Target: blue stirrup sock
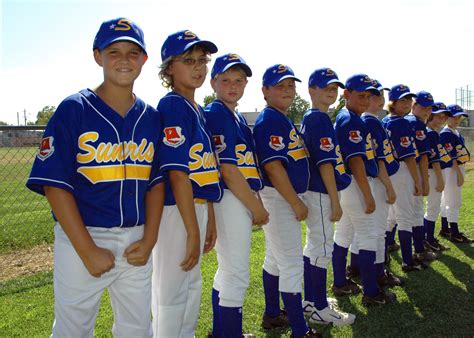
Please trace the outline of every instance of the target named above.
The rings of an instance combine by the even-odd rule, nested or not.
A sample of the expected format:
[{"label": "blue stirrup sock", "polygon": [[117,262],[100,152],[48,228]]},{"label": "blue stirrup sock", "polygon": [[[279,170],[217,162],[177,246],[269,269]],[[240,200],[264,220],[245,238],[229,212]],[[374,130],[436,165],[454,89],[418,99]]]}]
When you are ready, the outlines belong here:
[{"label": "blue stirrup sock", "polygon": [[456,222],[449,222],[450,227],[451,231],[451,235],[458,236],[460,233],[458,227],[458,223]]},{"label": "blue stirrup sock", "polygon": [[227,307],[219,306],[219,311],[221,322],[221,336],[216,336],[224,338],[228,337],[230,338],[233,337],[242,337],[242,307]]},{"label": "blue stirrup sock", "polygon": [[353,269],[358,270],[360,269],[359,262],[359,254],[353,253],[351,251],[351,254],[350,265]]},{"label": "blue stirrup sock", "polygon": [[395,237],[398,225],[399,224],[395,224],[392,230],[386,232],[387,236],[386,238],[387,238],[388,245],[391,245],[395,243]]},{"label": "blue stirrup sock", "polygon": [[446,217],[441,217],[441,224],[442,230],[447,231],[449,230],[449,225]]},{"label": "blue stirrup sock", "polygon": [[346,277],[345,273],[348,248],[341,247],[335,243],[334,244],[332,259],[333,266],[334,284],[337,287],[342,287],[346,285]]},{"label": "blue stirrup sock", "polygon": [[385,275],[385,267],[384,262],[380,263],[375,263],[375,267],[377,279]]},{"label": "blue stirrup sock", "polygon": [[303,312],[302,306],[301,293],[291,293],[281,292],[282,297],[285,308],[287,312],[292,332],[295,337],[303,337],[307,333],[309,329],[306,323]]},{"label": "blue stirrup sock", "polygon": [[403,230],[399,230],[398,233],[401,248],[402,258],[403,262],[408,265],[410,265],[413,263],[412,244],[412,233],[408,231]]},{"label": "blue stirrup sock", "polygon": [[[279,276],[275,276],[270,274],[263,268],[263,283],[265,302],[265,313],[270,317],[274,318],[280,315],[280,304],[279,281]],[[300,307],[301,309],[301,302]]]},{"label": "blue stirrup sock", "polygon": [[359,250],[359,254],[360,272],[361,277],[364,291],[364,294],[371,297],[375,297],[380,292],[377,285],[377,281],[375,265],[375,258],[376,254],[375,251],[363,250]]},{"label": "blue stirrup sock", "polygon": [[412,227],[413,244],[415,249],[415,252],[418,253],[422,253],[424,252],[423,235],[423,226]]},{"label": "blue stirrup sock", "polygon": [[434,243],[435,237],[434,238],[435,227],[435,223],[434,221],[430,221],[425,218],[424,220],[424,224],[426,235],[426,240],[430,243]]},{"label": "blue stirrup sock", "polygon": [[310,262],[310,258],[306,256],[303,256],[304,266],[304,276],[303,274],[304,281],[304,300],[314,302],[315,297],[314,292],[314,284],[312,278],[312,270]]},{"label": "blue stirrup sock", "polygon": [[322,310],[328,306],[327,297],[327,269],[311,265],[312,280],[314,286],[313,290],[315,298],[314,301],[314,305],[318,310]]},{"label": "blue stirrup sock", "polygon": [[219,311],[219,291],[213,288],[212,291],[212,299],[213,319],[213,328],[212,332],[214,337],[220,337],[221,335],[221,329]]}]

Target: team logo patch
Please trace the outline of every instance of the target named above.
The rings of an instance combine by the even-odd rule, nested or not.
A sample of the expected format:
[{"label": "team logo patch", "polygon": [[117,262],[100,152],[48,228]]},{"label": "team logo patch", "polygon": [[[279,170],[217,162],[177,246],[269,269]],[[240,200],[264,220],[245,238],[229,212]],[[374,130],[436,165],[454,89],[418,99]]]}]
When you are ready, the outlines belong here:
[{"label": "team logo patch", "polygon": [[423,130],[416,130],[416,139],[421,141],[425,139],[426,137],[426,136]]},{"label": "team logo patch", "polygon": [[453,149],[452,145],[450,144],[452,143],[446,143],[445,146],[445,148],[448,153],[452,151]]},{"label": "team logo patch", "polygon": [[170,127],[164,128],[165,137],[163,138],[163,142],[167,145],[175,148],[178,147],[185,142],[186,138],[183,134],[182,136],[181,127],[176,126],[174,127]]},{"label": "team logo patch", "polygon": [[271,135],[270,138],[269,146],[273,149],[279,151],[277,150],[281,150],[285,148],[285,144],[283,142],[283,138],[284,137]]},{"label": "team logo patch", "polygon": [[212,137],[216,148],[216,151],[219,153],[223,151],[226,147],[226,144],[224,140],[224,135],[213,135]]},{"label": "team logo patch", "polygon": [[54,149],[55,149],[53,144],[54,138],[51,136],[42,139],[39,150],[37,155],[38,159],[42,160],[43,161],[49,157],[54,153]]},{"label": "team logo patch", "polygon": [[328,152],[334,149],[334,145],[331,138],[329,137],[324,137],[320,139],[320,149],[324,151]]},{"label": "team logo patch", "polygon": [[358,143],[362,141],[363,139],[361,135],[359,130],[351,130],[353,131],[349,131],[349,140],[354,143]]},{"label": "team logo patch", "polygon": [[400,144],[401,146],[406,148],[410,146],[411,145],[411,141],[409,137],[405,136],[402,136],[400,139]]}]

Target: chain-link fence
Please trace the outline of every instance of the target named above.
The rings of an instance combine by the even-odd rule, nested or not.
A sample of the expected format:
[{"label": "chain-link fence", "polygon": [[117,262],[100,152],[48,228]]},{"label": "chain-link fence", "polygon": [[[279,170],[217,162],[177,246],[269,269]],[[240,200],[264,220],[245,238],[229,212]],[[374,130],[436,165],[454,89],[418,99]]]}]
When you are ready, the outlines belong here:
[{"label": "chain-link fence", "polygon": [[[0,281],[4,279],[6,265],[14,265],[20,268],[31,261],[43,259],[39,251],[34,251],[34,248],[45,248],[46,252],[50,250],[47,245],[53,243],[53,221],[48,203],[45,198],[28,190],[25,186],[44,128],[40,126],[15,127],[9,126],[0,126]],[[464,135],[469,150],[474,151],[474,128],[460,128],[460,132]],[[21,254],[17,261],[11,261],[27,248],[29,254]]]}]

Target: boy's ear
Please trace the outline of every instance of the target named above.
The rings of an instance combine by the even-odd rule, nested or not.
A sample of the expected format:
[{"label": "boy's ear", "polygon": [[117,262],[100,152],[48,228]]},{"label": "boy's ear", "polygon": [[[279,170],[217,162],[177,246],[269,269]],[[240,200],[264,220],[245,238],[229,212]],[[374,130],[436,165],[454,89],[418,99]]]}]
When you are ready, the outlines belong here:
[{"label": "boy's ear", "polygon": [[215,87],[216,79],[211,79],[210,82],[212,88],[215,93],[216,91]]},{"label": "boy's ear", "polygon": [[346,98],[347,99],[349,97],[350,93],[351,92],[347,89],[344,89],[343,95],[345,99]]},{"label": "boy's ear", "polygon": [[144,62],[145,64],[148,59],[148,55],[146,54],[144,54]]},{"label": "boy's ear", "polygon": [[99,66],[102,66],[102,61],[101,54],[99,50],[99,48],[98,50],[97,48],[93,50],[94,58],[96,62]]}]

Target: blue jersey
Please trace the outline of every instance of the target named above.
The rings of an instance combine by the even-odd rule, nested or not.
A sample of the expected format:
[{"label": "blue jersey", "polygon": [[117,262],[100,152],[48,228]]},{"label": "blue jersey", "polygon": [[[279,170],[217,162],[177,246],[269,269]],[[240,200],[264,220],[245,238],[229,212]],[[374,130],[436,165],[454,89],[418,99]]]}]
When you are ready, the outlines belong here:
[{"label": "blue jersey", "polygon": [[439,162],[441,169],[447,168],[452,166],[452,162],[451,158],[446,151],[442,144],[441,144],[439,135],[437,131],[427,127],[427,137],[430,144],[429,164],[429,168],[433,168],[433,163]]},{"label": "blue jersey", "polygon": [[[309,164],[307,155],[301,138],[298,131],[289,118],[282,113],[271,107],[266,107],[258,116],[253,131],[256,147],[257,158],[262,169],[265,164],[277,160],[281,161],[287,172],[291,183],[296,193],[303,193],[307,191],[309,180]],[[266,172],[262,170],[263,181],[266,186],[273,186],[270,181]]]},{"label": "blue jersey", "polygon": [[[222,188],[212,138],[205,121],[204,114],[201,107],[190,102],[182,96],[174,92],[170,92],[161,99],[158,105],[158,111],[162,114],[163,128],[163,141],[160,148],[161,170],[165,173],[172,169],[186,172],[189,176],[192,186],[194,198],[204,199],[209,201],[218,202],[222,197]],[[165,205],[172,205],[176,203],[168,180],[165,174]]]},{"label": "blue jersey", "polygon": [[464,136],[460,135],[458,131],[450,128],[447,126],[441,130],[440,135],[440,141],[444,146],[446,150],[453,160],[456,159],[459,164],[464,164],[470,160],[470,154],[468,150],[465,145]]},{"label": "blue jersey", "polygon": [[[216,100],[205,108],[205,115],[207,123],[211,132],[218,157],[220,163],[226,163],[236,165],[239,170],[245,178],[252,190],[257,191],[263,189],[263,183],[259,174],[254,154],[255,148],[252,133],[245,119],[240,113],[231,111],[221,100]],[[223,182],[224,188],[228,188]]]},{"label": "blue jersey", "polygon": [[406,114],[405,119],[409,121],[414,134],[414,139],[417,152],[417,163],[421,158],[421,156],[425,154],[428,156],[430,152],[430,145],[427,136],[426,124],[421,120],[417,117],[411,113],[407,115]]},{"label": "blue jersey", "polygon": [[365,168],[367,176],[372,177],[378,177],[378,169],[374,154],[372,147],[372,140],[371,135],[362,120],[360,116],[348,110],[344,109],[339,112],[336,118],[335,127],[336,136],[340,146],[342,155],[346,168],[347,174],[352,174],[348,164],[349,159],[356,156],[361,156],[364,161]]},{"label": "blue jersey", "polygon": [[393,115],[388,115],[383,118],[382,123],[383,126],[387,131],[394,153],[395,158],[399,161],[409,157],[416,157],[416,147],[414,141],[414,134],[409,122],[409,121],[401,117]]},{"label": "blue jersey", "polygon": [[371,135],[372,139],[373,147],[377,161],[379,160],[383,160],[388,174],[390,176],[396,173],[400,167],[399,163],[395,159],[393,153],[391,144],[386,131],[377,117],[369,113],[364,113],[361,117]]},{"label": "blue jersey", "polygon": [[310,174],[309,189],[311,191],[327,194],[327,190],[320,173],[319,166],[324,163],[331,163],[334,168],[336,184],[338,191],[345,189],[351,183],[351,177],[346,173],[340,149],[329,115],[316,109],[310,109],[304,116],[302,122],[301,132],[303,136],[306,147],[309,153]]},{"label": "blue jersey", "polygon": [[115,227],[131,227],[145,223],[145,192],[163,179],[159,172],[158,149],[160,143],[159,132],[162,128],[159,113],[138,98],[125,117],[120,116],[91,90],[83,90],[78,93],[66,98],[58,107],[47,126],[29,178],[26,184],[29,189],[44,195],[44,185],[64,189],[73,195],[85,226],[110,228]]}]

